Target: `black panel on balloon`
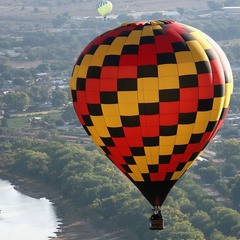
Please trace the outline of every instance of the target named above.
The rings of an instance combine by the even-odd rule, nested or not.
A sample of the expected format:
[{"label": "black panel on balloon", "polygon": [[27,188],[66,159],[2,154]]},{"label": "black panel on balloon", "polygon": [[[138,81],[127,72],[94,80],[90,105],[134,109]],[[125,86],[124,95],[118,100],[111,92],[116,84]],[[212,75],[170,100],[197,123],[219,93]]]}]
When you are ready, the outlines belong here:
[{"label": "black panel on balloon", "polygon": [[145,198],[149,201],[152,206],[161,206],[167,196],[169,192],[176,182],[177,181],[163,181],[161,182],[134,182],[134,183],[138,189],[139,189]]}]

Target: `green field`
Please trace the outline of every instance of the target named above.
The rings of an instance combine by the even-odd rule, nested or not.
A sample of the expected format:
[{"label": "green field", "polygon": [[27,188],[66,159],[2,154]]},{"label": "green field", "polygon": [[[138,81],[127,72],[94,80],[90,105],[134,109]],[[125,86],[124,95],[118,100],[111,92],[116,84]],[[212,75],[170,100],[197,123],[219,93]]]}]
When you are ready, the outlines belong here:
[{"label": "green field", "polygon": [[32,114],[21,116],[16,115],[13,117],[8,119],[8,127],[11,128],[22,128],[30,126],[30,124],[29,119],[33,117],[40,117],[44,119],[45,118],[50,119],[51,122],[53,122],[58,119],[61,119],[62,111],[57,111],[59,112],[53,112],[37,114]]}]

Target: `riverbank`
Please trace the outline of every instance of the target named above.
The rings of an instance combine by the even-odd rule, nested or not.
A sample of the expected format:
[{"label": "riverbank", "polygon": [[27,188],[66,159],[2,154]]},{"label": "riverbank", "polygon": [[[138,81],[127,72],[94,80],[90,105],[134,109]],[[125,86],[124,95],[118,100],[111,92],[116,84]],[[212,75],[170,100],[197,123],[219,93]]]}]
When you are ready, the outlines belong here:
[{"label": "riverbank", "polygon": [[[0,178],[4,180],[8,180],[14,186],[16,190],[28,196],[39,199],[42,198],[46,198],[51,201],[54,205],[56,209],[57,217],[60,219],[59,230],[56,234],[58,236],[50,239],[53,240],[105,240],[109,239],[114,240],[123,240],[124,238],[119,233],[115,232],[107,232],[93,225],[90,220],[86,217],[89,213],[83,210],[78,209],[71,203],[67,201],[54,189],[51,186],[28,179],[16,176],[12,174],[5,172],[0,172]],[[91,213],[91,215],[95,213]]]}]

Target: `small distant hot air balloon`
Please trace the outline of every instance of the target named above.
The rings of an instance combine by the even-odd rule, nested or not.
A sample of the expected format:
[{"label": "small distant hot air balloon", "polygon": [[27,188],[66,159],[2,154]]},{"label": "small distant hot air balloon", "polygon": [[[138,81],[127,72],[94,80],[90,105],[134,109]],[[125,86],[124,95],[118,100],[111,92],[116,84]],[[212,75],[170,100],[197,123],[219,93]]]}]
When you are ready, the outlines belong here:
[{"label": "small distant hot air balloon", "polygon": [[218,131],[224,120],[229,108],[230,97],[233,90],[233,79],[230,65],[224,53],[215,41],[199,30],[190,26],[172,21],[147,21],[126,23],[99,36],[90,43],[81,53],[74,67],[70,85],[74,108],[83,127],[95,143],[117,167],[121,171],[126,175],[155,209],[151,219],[152,223],[151,229],[163,229],[163,223],[160,208],[171,189],[180,177],[187,171]]},{"label": "small distant hot air balloon", "polygon": [[105,20],[107,16],[112,10],[112,3],[110,1],[104,0],[100,2],[99,2],[97,6],[97,9],[100,14],[100,15],[104,17]]}]

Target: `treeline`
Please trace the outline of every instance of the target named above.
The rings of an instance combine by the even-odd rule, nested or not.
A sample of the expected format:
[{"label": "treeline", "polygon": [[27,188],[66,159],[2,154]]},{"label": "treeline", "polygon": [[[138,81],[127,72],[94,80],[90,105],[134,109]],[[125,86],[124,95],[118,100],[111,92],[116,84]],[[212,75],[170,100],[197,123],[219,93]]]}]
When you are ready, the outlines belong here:
[{"label": "treeline", "polygon": [[[209,196],[203,188],[194,181],[190,174],[186,174],[177,184],[172,190],[165,203],[162,210],[166,225],[166,230],[158,232],[148,230],[148,219],[150,215],[151,208],[149,204],[132,184],[123,177],[107,158],[100,153],[93,145],[83,146],[76,144],[71,144],[56,142],[50,142],[50,143],[35,141],[31,139],[24,139],[10,142],[6,141],[1,144],[1,152],[0,169],[25,177],[46,183],[54,187],[66,199],[74,203],[77,207],[91,210],[97,213],[91,221],[101,227],[106,227],[105,222],[114,223],[114,225],[108,224],[107,229],[114,231],[123,229],[126,234],[126,239],[129,238],[128,232],[132,235],[131,239],[141,240],[150,239],[158,240],[159,239],[174,240],[178,239],[199,240],[236,240],[240,238],[240,215],[236,210],[225,207],[216,201],[213,197]],[[234,191],[234,180],[231,184],[227,185],[230,192],[230,185],[233,192],[240,188],[236,185]],[[240,175],[234,175],[235,184],[239,183]],[[203,166],[196,168],[199,172]]]},{"label": "treeline", "polygon": [[[240,139],[228,139],[223,141],[220,141],[214,144],[213,149],[216,153],[216,158],[215,161],[204,161],[199,164],[195,167],[194,166],[195,173],[199,174],[204,181],[210,184],[215,189],[223,196],[231,200],[234,206],[234,208],[240,211],[240,201],[239,197],[240,189],[240,158],[239,154],[240,150]],[[216,160],[216,159],[220,159],[220,161]]]}]

